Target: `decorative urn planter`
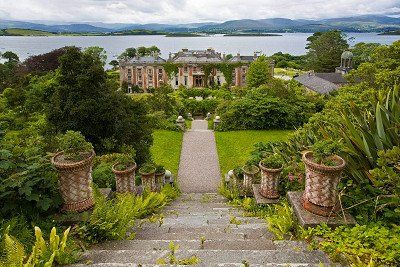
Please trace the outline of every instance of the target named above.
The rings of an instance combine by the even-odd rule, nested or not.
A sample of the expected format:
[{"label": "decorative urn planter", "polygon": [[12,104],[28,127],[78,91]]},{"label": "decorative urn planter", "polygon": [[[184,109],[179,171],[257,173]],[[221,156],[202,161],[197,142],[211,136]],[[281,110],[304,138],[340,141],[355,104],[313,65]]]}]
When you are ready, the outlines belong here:
[{"label": "decorative urn planter", "polygon": [[256,175],[258,174],[259,170],[259,169],[257,166],[253,165],[249,166],[246,166],[242,167],[243,173],[243,190],[244,194],[247,194],[252,192],[252,185]]},{"label": "decorative urn planter", "polygon": [[90,209],[94,204],[94,199],[91,185],[92,181],[92,164],[95,154],[94,150],[87,155],[87,157],[80,161],[76,161],[66,160],[64,157],[64,152],[60,152],[52,157],[51,162],[57,169],[59,178],[59,188],[64,202],[62,210],[68,212],[81,212]]},{"label": "decorative urn planter", "polygon": [[165,177],[166,171],[164,170],[163,172],[157,173],[156,171],[155,176],[155,181],[153,191],[160,192],[161,190],[162,185],[165,183]]},{"label": "decorative urn planter", "polygon": [[305,190],[303,196],[302,203],[304,208],[312,213],[323,216],[334,216],[338,208],[337,203],[337,193],[336,189],[340,179],[341,174],[345,167],[345,161],[340,157],[336,155],[332,157],[332,161],[335,162],[335,166],[329,166],[318,164],[313,161],[313,153],[309,151],[304,153],[302,159],[305,165],[306,171]]},{"label": "decorative urn planter", "polygon": [[127,169],[123,170],[117,170],[116,167],[119,163],[117,163],[112,166],[112,170],[115,175],[116,185],[116,192],[119,193],[134,193],[136,192],[135,183],[135,174],[137,166],[136,163],[132,166],[129,166]]},{"label": "decorative urn planter", "polygon": [[151,168],[153,169],[150,171],[139,169],[139,172],[141,176],[141,178],[143,189],[145,189],[149,191],[154,191],[155,187],[155,168]]},{"label": "decorative urn planter", "polygon": [[268,167],[263,166],[262,162],[259,162],[259,167],[261,171],[261,183],[259,192],[263,197],[271,199],[276,199],[280,197],[278,189],[280,174],[283,168],[283,167],[276,169],[266,168]]}]

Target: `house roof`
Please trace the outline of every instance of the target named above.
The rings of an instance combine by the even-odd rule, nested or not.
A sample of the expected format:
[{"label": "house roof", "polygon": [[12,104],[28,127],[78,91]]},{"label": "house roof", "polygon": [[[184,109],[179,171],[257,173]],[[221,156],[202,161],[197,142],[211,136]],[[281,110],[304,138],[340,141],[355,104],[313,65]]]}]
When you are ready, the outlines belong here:
[{"label": "house roof", "polygon": [[315,73],[316,76],[323,79],[333,83],[336,84],[341,85],[346,84],[348,83],[346,79],[345,79],[341,73]]},{"label": "house roof", "polygon": [[204,63],[221,62],[222,60],[221,54],[216,52],[212,49],[202,50],[190,50],[184,49],[174,54],[173,54],[170,60],[174,62],[181,63]]},{"label": "house roof", "polygon": [[[306,73],[294,78],[297,81],[302,84],[309,89],[321,94],[328,94],[333,91],[338,89],[339,87],[347,82],[340,73]],[[338,77],[340,74],[341,78]]]},{"label": "house roof", "polygon": [[237,55],[233,57],[228,61],[231,62],[251,62],[255,60],[255,57],[253,56],[247,56]]},{"label": "house roof", "polygon": [[135,57],[122,62],[120,64],[124,65],[129,64],[151,64],[164,63],[165,61],[165,60],[158,56],[143,56],[141,57]]}]

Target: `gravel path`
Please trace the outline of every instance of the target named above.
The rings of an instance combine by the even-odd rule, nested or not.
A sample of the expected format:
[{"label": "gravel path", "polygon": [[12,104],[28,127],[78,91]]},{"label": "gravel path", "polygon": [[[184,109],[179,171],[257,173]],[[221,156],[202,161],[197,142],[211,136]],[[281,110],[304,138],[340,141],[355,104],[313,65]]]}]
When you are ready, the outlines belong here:
[{"label": "gravel path", "polygon": [[204,120],[194,120],[192,124],[192,129],[186,132],[184,135],[178,175],[178,181],[182,192],[187,193],[217,192],[221,177],[216,147],[214,132],[207,129],[208,122]]}]

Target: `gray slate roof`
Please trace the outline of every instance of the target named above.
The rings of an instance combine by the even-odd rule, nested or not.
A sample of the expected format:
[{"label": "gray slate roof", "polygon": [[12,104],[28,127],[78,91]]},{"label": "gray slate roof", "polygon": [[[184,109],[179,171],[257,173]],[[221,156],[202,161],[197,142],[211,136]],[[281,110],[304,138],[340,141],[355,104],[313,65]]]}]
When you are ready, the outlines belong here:
[{"label": "gray slate roof", "polygon": [[171,61],[179,63],[212,63],[221,62],[222,60],[221,54],[209,49],[210,50],[183,50],[178,52],[174,54],[171,60]]},{"label": "gray slate roof", "polygon": [[306,73],[294,78],[297,81],[305,86],[309,89],[321,94],[328,94],[333,91],[338,89],[339,87],[347,82],[340,73]]},{"label": "gray slate roof", "polygon": [[328,81],[334,83],[334,84],[343,85],[348,83],[346,79],[345,79],[341,73],[315,73],[316,76],[323,79]]},{"label": "gray slate roof", "polygon": [[237,55],[233,57],[228,61],[231,62],[251,62],[255,60],[254,56],[239,56]]},{"label": "gray slate roof", "polygon": [[136,57],[120,63],[123,65],[130,64],[137,64],[135,65],[144,64],[155,64],[164,63],[165,61],[165,60],[158,56],[145,56],[141,57]]}]

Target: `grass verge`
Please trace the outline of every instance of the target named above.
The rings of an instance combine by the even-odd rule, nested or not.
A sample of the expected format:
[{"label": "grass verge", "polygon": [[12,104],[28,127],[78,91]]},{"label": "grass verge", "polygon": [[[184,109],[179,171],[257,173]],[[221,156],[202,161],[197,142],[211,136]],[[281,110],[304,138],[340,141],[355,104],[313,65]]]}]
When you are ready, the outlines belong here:
[{"label": "grass verge", "polygon": [[182,144],[183,133],[182,132],[162,130],[155,130],[153,134],[154,142],[151,148],[151,152],[153,159],[156,164],[160,164],[165,166],[165,168],[169,170],[176,176],[178,172],[179,163]]},{"label": "grass verge", "polygon": [[246,130],[244,131],[216,132],[215,133],[219,162],[222,174],[224,174],[231,169],[235,167],[240,165],[244,165],[248,159],[250,154],[254,149],[254,145],[260,142],[277,141],[281,141],[285,140],[292,131],[282,130],[264,130],[259,131],[253,130]]}]

